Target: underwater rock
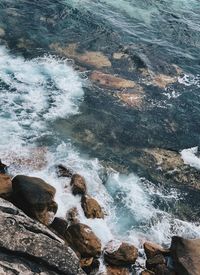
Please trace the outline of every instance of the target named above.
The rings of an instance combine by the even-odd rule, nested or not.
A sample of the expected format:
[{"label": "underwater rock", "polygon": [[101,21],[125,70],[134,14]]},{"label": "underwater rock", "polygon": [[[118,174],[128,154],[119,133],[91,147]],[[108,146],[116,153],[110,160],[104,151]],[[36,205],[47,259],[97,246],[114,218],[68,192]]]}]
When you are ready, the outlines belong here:
[{"label": "underwater rock", "polygon": [[0,173],[0,197],[7,199],[9,199],[11,197],[12,193],[12,184],[11,177],[5,174]]},{"label": "underwater rock", "polygon": [[68,57],[73,58],[77,61],[84,64],[85,65],[97,68],[98,69],[104,68],[107,67],[111,67],[111,63],[107,56],[105,56],[102,52],[94,51],[87,51],[83,53],[78,53],[77,51],[78,45],[73,43],[68,45],[67,47],[63,47],[58,44],[59,43],[55,43],[50,45],[50,48],[54,50],[58,53],[62,55],[64,55]]},{"label": "underwater rock", "polygon": [[169,251],[171,250],[165,249],[161,246],[157,244],[149,242],[145,242],[144,245],[144,250],[146,255],[148,259],[152,258],[157,255],[160,254],[167,255],[171,252]]},{"label": "underwater rock", "polygon": [[84,177],[83,177],[78,174],[74,174],[72,177],[70,184],[72,188],[72,191],[73,195],[82,195],[86,194],[87,189],[86,187],[86,183]]},{"label": "underwater rock", "polygon": [[73,224],[69,226],[65,234],[66,239],[69,244],[74,250],[79,252],[83,258],[94,257],[99,256],[101,252],[101,242],[93,232],[91,228],[85,224],[77,223],[78,224]]},{"label": "underwater rock", "polygon": [[172,238],[171,248],[171,252],[173,257],[175,267],[175,271],[176,271],[178,275],[199,275],[200,269],[200,239],[197,239],[189,240],[176,236]]},{"label": "underwater rock", "polygon": [[58,274],[81,275],[85,274],[81,269],[79,265],[79,260],[71,249],[65,245],[63,240],[58,237],[45,226],[27,216],[12,204],[0,198],[0,273],[3,274],[31,274],[29,275],[40,274],[54,275]]},{"label": "underwater rock", "polygon": [[87,195],[83,195],[81,201],[81,205],[84,211],[86,217],[89,218],[95,219],[96,218],[104,218],[104,214],[102,209],[98,202],[93,198]]},{"label": "underwater rock", "polygon": [[40,178],[30,177],[22,175],[17,175],[19,176],[14,177],[12,181],[13,195],[13,199],[14,203],[28,215],[36,219],[42,223],[46,225],[50,224],[54,215],[57,211],[57,203],[53,200],[56,191],[55,188],[48,184]]},{"label": "underwater rock", "polygon": [[133,81],[129,80],[119,77],[110,74],[106,74],[102,72],[99,71],[95,71],[91,73],[90,78],[96,85],[111,89],[116,89],[120,90],[123,89],[127,89],[136,88],[138,85]]},{"label": "underwater rock", "polygon": [[143,91],[138,91],[131,93],[129,93],[125,92],[127,93],[122,92],[118,93],[117,96],[121,101],[131,107],[135,107],[140,109],[142,107],[144,96]]},{"label": "underwater rock", "polygon": [[138,251],[133,245],[123,242],[110,241],[106,246],[104,250],[104,258],[107,263],[111,265],[118,266],[129,266],[135,263],[136,260],[138,256]]},{"label": "underwater rock", "polygon": [[5,36],[5,32],[3,28],[0,27],[0,38],[4,37]]}]

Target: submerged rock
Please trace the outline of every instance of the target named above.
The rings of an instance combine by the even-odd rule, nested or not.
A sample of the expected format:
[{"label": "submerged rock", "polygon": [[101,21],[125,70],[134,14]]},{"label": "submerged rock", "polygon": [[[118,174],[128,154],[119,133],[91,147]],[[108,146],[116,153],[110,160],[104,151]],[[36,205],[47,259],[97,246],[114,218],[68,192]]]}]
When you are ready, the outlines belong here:
[{"label": "submerged rock", "polygon": [[72,177],[70,184],[72,187],[72,191],[73,195],[84,195],[86,192],[87,191],[85,179],[81,176],[78,174],[74,174]]},{"label": "submerged rock", "polygon": [[136,248],[132,245],[124,242],[121,243],[121,242],[110,241],[106,246],[104,250],[104,258],[107,263],[111,265],[118,266],[129,266],[135,263],[136,260],[138,256],[138,252]]},{"label": "submerged rock", "polygon": [[57,203],[53,200],[56,191],[55,188],[48,184],[40,178],[30,177],[22,175],[19,175],[12,179],[13,197],[14,203],[20,208],[28,215],[36,219],[42,223],[47,225],[52,222],[52,219],[57,211]]},{"label": "submerged rock", "polygon": [[87,195],[85,195],[82,197],[81,204],[83,209],[86,217],[89,218],[104,218],[104,214],[102,209],[98,202],[93,198]]},{"label": "submerged rock", "polygon": [[90,76],[90,79],[99,86],[100,86],[111,89],[117,89],[121,90],[122,89],[127,89],[134,88],[138,85],[133,81],[129,80],[109,74],[106,74],[102,72],[98,71],[94,71]]},{"label": "submerged rock", "polygon": [[4,37],[5,35],[5,30],[4,29],[0,27],[0,38]]},{"label": "submerged rock", "polygon": [[93,232],[91,228],[85,224],[77,223],[78,224],[73,224],[70,226],[68,228],[65,235],[67,241],[74,250],[80,252],[81,256],[86,258],[99,256],[101,252],[101,242]]},{"label": "submerged rock", "polygon": [[178,275],[199,275],[200,273],[200,239],[188,240],[177,236],[172,238],[171,248],[171,252],[173,257],[175,267],[175,271],[176,271]]},{"label": "submerged rock", "polygon": [[79,261],[74,252],[64,244],[63,240],[58,237],[54,234],[45,226],[30,218],[12,204],[0,198],[0,274],[28,274],[32,275],[39,274],[45,274],[50,275],[56,274],[81,275],[85,274],[81,269],[79,265]]}]

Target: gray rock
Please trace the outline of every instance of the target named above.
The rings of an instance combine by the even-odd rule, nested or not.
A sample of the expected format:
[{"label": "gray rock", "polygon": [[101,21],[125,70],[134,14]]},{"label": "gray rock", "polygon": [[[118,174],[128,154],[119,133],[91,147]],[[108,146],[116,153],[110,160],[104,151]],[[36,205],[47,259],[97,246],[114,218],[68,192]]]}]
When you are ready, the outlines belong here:
[{"label": "gray rock", "polygon": [[70,248],[66,246],[63,240],[62,240],[53,233],[45,226],[27,216],[12,204],[4,199],[0,199],[0,274],[40,274],[42,275],[49,274],[81,275],[85,274],[80,267],[78,258]]}]

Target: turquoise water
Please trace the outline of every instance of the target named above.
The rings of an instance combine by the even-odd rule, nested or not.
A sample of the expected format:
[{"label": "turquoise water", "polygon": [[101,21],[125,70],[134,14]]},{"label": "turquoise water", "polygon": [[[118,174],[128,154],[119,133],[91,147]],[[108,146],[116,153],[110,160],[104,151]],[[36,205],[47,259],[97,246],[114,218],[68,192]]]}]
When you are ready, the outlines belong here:
[{"label": "turquoise water", "polygon": [[[89,224],[104,244],[112,238],[133,241],[139,248],[145,239],[169,245],[171,236],[176,234],[188,237],[200,237],[199,218],[199,193],[185,188],[181,189],[174,185],[168,186],[151,181],[145,170],[139,169],[132,163],[133,149],[158,147],[177,151],[200,145],[200,65],[199,61],[200,39],[200,5],[198,1],[138,1],[112,0],[98,1],[74,0],[40,1],[11,1],[0,0],[0,97],[1,101],[0,114],[1,131],[0,140],[0,152],[2,160],[11,164],[10,171],[13,175],[20,173],[40,176],[56,187],[59,207],[58,216],[65,216],[68,209],[74,206],[78,208],[82,222]],[[115,93],[93,85],[88,77],[93,68],[85,66],[82,72],[72,57],[66,58],[54,50],[51,45],[57,43],[63,47],[77,42],[79,54],[88,51],[100,51],[112,61],[112,68],[106,69],[106,72],[133,80],[143,87],[145,95],[145,106],[141,109],[133,108],[120,103],[116,98]],[[99,200],[107,213],[106,220],[86,220],[80,205],[80,198],[75,198],[71,195],[67,181],[56,177],[54,164],[63,163],[86,177],[90,194]],[[177,81],[164,88],[145,83],[141,74],[141,69],[149,70],[154,75],[164,74],[173,77],[177,74],[174,65],[178,66],[181,72]],[[48,162],[39,171],[35,168],[39,158],[33,154],[43,148]],[[113,54],[120,51],[130,55],[129,63],[118,63],[112,59]],[[13,153],[16,159],[32,159],[33,167],[12,164]],[[189,209],[185,216],[177,210],[184,205]],[[195,166],[198,172],[199,158],[195,157]],[[172,131],[169,125],[176,125],[176,130]]]}]

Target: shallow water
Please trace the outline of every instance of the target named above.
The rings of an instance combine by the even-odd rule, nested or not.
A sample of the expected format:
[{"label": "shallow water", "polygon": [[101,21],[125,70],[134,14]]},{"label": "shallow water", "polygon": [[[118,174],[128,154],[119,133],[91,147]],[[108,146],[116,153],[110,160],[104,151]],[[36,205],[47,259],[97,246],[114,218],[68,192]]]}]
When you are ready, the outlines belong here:
[{"label": "shallow water", "polygon": [[[9,170],[12,175],[20,173],[41,177],[57,188],[56,199],[59,205],[57,216],[65,217],[67,211],[72,207],[77,206],[82,221],[90,226],[101,239],[103,244],[114,238],[128,240],[140,247],[145,238],[169,246],[171,237],[176,234],[190,238],[200,237],[199,215],[200,209],[198,192],[172,186],[164,186],[156,182],[151,182],[144,171],[139,171],[131,164],[132,148],[151,147],[158,147],[180,151],[185,163],[199,169],[200,160],[195,149],[183,150],[191,147],[200,146],[200,102],[199,98],[200,80],[199,52],[200,46],[200,5],[198,1],[138,1],[112,0],[99,1],[79,0],[63,1],[8,1],[0,0],[0,27],[4,29],[5,34],[0,41],[0,97],[1,101],[0,116],[1,129],[0,142],[1,158],[9,164],[14,153],[15,158],[32,158],[32,162],[37,162],[32,155],[33,150],[44,148],[47,156],[47,163],[39,171],[34,167],[11,165]],[[110,92],[92,85],[87,77],[88,73],[76,69],[74,60],[55,53],[50,46],[53,42],[65,45],[78,42],[80,51],[90,50],[103,52],[109,56],[120,49],[129,45],[133,55],[134,71],[127,73],[123,68],[112,67],[112,72],[142,83],[137,69],[144,66],[156,73],[173,75],[172,64],[179,66],[183,71],[176,83],[163,90],[149,85],[144,85],[148,107],[142,111],[120,104]],[[62,163],[85,177],[88,185],[89,193],[99,201],[107,214],[105,220],[89,220],[84,217],[80,204],[80,198],[71,195],[68,180],[57,178],[54,165]],[[177,124],[175,133],[170,130],[171,123]],[[189,220],[190,213],[196,214]],[[183,206],[189,209],[184,211]]]}]

